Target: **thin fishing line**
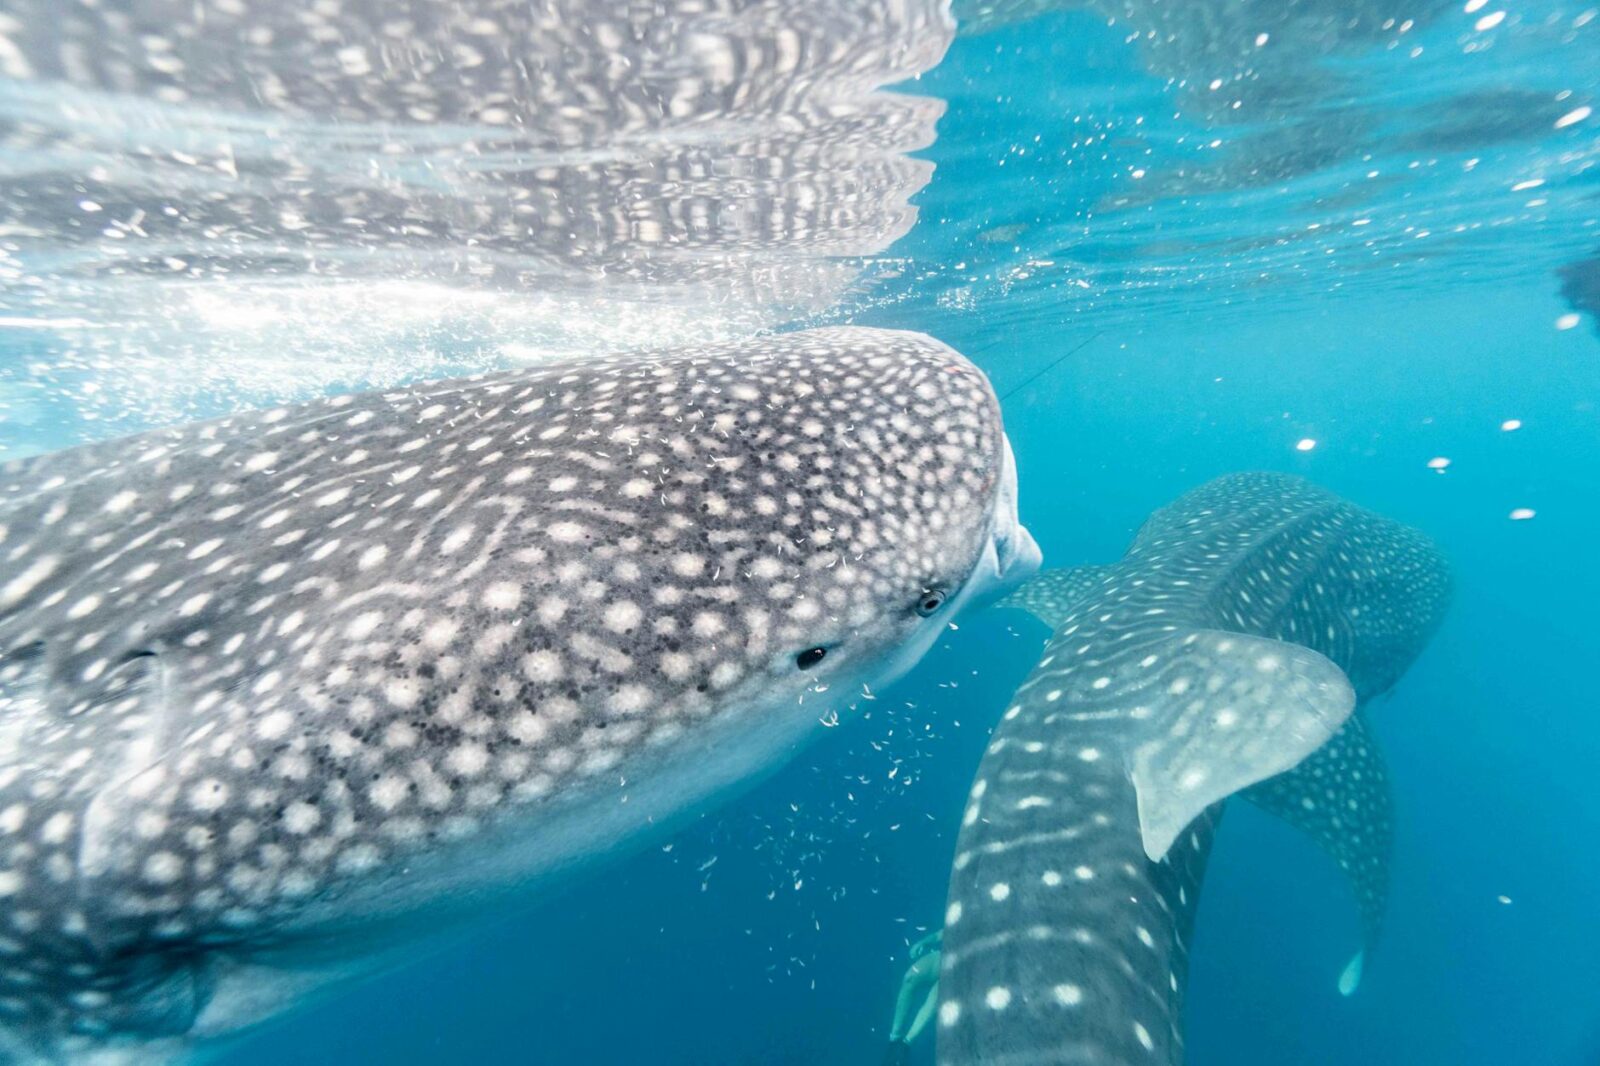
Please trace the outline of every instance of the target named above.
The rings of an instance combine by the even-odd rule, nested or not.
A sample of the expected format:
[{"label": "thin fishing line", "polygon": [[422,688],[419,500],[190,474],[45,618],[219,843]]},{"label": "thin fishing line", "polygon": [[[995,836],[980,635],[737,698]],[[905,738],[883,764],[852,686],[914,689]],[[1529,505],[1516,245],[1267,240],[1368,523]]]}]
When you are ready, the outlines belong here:
[{"label": "thin fishing line", "polygon": [[1013,395],[1051,371],[1072,356],[1083,350],[1101,335],[1101,331],[1096,331],[1087,339],[1071,349],[1021,383],[1008,390],[999,397],[1001,401]]}]

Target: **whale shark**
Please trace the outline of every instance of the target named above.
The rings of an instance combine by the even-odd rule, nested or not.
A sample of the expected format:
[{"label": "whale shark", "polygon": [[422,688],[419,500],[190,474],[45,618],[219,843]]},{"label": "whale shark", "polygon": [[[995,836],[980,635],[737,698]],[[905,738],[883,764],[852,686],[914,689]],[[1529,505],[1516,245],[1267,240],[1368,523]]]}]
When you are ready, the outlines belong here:
[{"label": "whale shark", "polygon": [[1354,895],[1361,927],[1361,944],[1338,975],[1337,988],[1341,995],[1353,995],[1360,985],[1367,959],[1380,939],[1387,907],[1394,832],[1393,802],[1386,763],[1365,714],[1366,709],[1360,702],[1348,721],[1327,743],[1290,770],[1241,791],[1240,797],[1309,836],[1340,867]]},{"label": "whale shark", "polygon": [[280,407],[63,451],[0,466],[0,1050],[21,1062],[111,1054],[164,1061],[287,1009],[333,981],[362,975],[428,933],[648,838],[779,764],[823,728],[819,721],[910,668],[964,607],[1004,592],[1038,566],[1038,550],[1017,517],[1016,469],[988,379],[957,352],[922,334],[846,327],[788,333],[733,344],[626,353]]},{"label": "whale shark", "polygon": [[[940,979],[939,1063],[1178,1064],[1184,1055],[1181,1020],[1190,936],[1216,821],[1226,797],[1301,766],[1353,719],[1356,706],[1391,688],[1427,643],[1449,599],[1449,577],[1440,553],[1422,533],[1351,504],[1301,478],[1252,472],[1218,478],[1159,510],[1144,524],[1120,562],[1022,594],[1022,600],[1066,609],[1038,665],[1005,711],[978,769],[964,812],[950,881]],[[1313,808],[1347,792],[1301,787],[1295,793]],[[1325,825],[1342,825],[1343,813],[1329,811]]]},{"label": "whale shark", "polygon": [[[1354,894],[1362,929],[1362,944],[1340,972],[1337,986],[1342,995],[1353,995],[1360,983],[1367,957],[1379,939],[1387,906],[1394,817],[1386,764],[1365,717],[1366,702],[1359,699],[1354,713],[1333,737],[1296,766],[1237,793],[1244,800],[1306,834],[1341,868]],[[1081,599],[1101,583],[1112,567],[1090,565],[1045,571],[1033,577],[997,604],[1026,610],[1054,629],[1061,625]],[[1448,578],[1441,563],[1429,570],[1446,583]]]}]

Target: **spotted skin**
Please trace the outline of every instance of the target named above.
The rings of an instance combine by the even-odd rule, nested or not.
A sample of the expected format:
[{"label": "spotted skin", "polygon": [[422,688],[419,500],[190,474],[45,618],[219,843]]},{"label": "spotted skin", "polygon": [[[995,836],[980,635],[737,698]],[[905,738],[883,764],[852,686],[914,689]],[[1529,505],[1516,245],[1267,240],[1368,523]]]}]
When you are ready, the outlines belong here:
[{"label": "spotted skin", "polygon": [[[1326,656],[1348,675],[1349,700],[1368,699],[1391,686],[1425,645],[1447,601],[1448,577],[1438,553],[1420,533],[1356,507],[1300,479],[1278,474],[1240,474],[1212,481],[1152,515],[1119,563],[1104,570],[1063,617],[1039,664],[1002,718],[976,776],[958,841],[946,911],[938,1055],[943,1066],[973,1063],[1120,1066],[1183,1061],[1182,1012],[1189,936],[1219,803],[1190,823],[1157,861],[1141,843],[1144,798],[1135,783],[1148,750],[1200,737],[1223,763],[1255,742],[1196,729],[1196,707],[1214,722],[1237,708],[1239,732],[1251,734],[1269,700],[1254,701],[1255,688],[1234,688],[1237,663],[1226,655],[1201,656],[1234,638],[1251,653],[1242,674],[1262,667],[1265,647],[1277,658]],[[1211,666],[1193,677],[1177,670],[1187,657]]]},{"label": "spotted skin", "polygon": [[240,978],[270,953],[320,952],[359,933],[550,873],[625,842],[782,760],[840,700],[907,669],[965,602],[1032,569],[1038,553],[1015,519],[1015,477],[991,387],[958,353],[920,334],[845,328],[789,334],[743,344],[635,354],[325,400],[81,448],[0,467],[0,1015],[17,1045],[41,1053],[227,1030],[222,1006],[248,999]]},{"label": "spotted skin", "polygon": [[996,606],[1017,608],[1029,612],[1053,629],[1057,628],[1070,613],[1076,605],[1113,572],[1113,567],[1088,565],[1078,567],[1049,569],[1038,574],[998,601]]},{"label": "spotted skin", "polygon": [[[1113,758],[1087,762],[1073,758],[1065,770],[1054,770],[1055,749],[1033,754],[1021,745],[988,754],[967,810],[979,810],[978,820],[963,829],[947,907],[937,1032],[938,1063],[1077,1066],[1182,1061],[1181,1011],[1196,902],[1221,805],[1199,817],[1160,862],[1150,862],[1141,847],[1136,806],[1126,771]],[[1048,817],[1023,802],[1035,798],[1049,798]]]},{"label": "spotted skin", "polygon": [[[1363,955],[1370,952],[1379,938],[1386,908],[1393,834],[1393,812],[1386,765],[1360,706],[1336,735],[1295,767],[1240,792],[1241,797],[1310,836],[1341,867],[1355,895],[1363,931]],[[1115,570],[1105,565],[1046,570],[1029,580],[997,604],[1027,610],[1054,629],[1071,614],[1072,609]],[[1359,971],[1341,980],[1348,994],[1360,979]]]}]

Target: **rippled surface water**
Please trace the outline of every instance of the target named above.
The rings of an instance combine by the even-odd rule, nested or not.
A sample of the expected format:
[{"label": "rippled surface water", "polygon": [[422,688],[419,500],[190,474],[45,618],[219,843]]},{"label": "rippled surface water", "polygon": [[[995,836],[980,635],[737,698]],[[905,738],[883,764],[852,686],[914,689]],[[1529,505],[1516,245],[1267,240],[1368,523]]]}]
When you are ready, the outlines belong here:
[{"label": "rippled surface water", "polygon": [[[1149,511],[1211,476],[1240,468],[1292,470],[1431,534],[1451,557],[1460,588],[1443,632],[1373,719],[1394,776],[1398,825],[1389,929],[1357,996],[1341,1000],[1331,987],[1356,923],[1337,871],[1303,839],[1245,809],[1229,813],[1204,892],[1186,1012],[1190,1064],[1600,1063],[1597,914],[1600,730],[1592,723],[1600,469],[1600,10],[1564,0],[1110,0],[998,3],[681,0],[658,4],[283,0],[0,0],[0,455],[13,456],[270,402],[594,351],[843,321],[924,329],[973,356],[1001,390],[1022,476],[1022,512],[1053,566],[1110,560]],[[231,1062],[877,1063],[908,944],[940,919],[960,803],[988,730],[1046,634],[1023,616],[997,611],[967,619],[915,674],[759,789],[677,837],[466,943],[334,999],[228,1050]]]},{"label": "rippled surface water", "polygon": [[930,98],[879,91],[935,65],[953,34],[949,14],[932,0],[885,3],[667,4],[360,2],[326,4],[163,1],[65,5],[46,0],[0,7],[0,149],[5,322],[41,361],[6,374],[16,404],[52,404],[54,419],[96,420],[77,432],[98,435],[334,387],[343,389],[592,350],[742,335],[827,308],[858,274],[860,257],[879,253],[909,229],[930,165],[908,154],[931,143],[942,104]]}]

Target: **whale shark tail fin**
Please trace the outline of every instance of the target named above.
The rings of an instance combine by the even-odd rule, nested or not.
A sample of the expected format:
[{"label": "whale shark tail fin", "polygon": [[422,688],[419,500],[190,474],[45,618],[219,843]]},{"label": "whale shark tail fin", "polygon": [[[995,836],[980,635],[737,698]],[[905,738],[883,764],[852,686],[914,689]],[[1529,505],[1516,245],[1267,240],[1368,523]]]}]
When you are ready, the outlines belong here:
[{"label": "whale shark tail fin", "polygon": [[1135,726],[1129,749],[1129,769],[1136,791],[1141,834],[1148,858],[1159,862],[1185,827],[1210,805],[1299,763],[1336,733],[1354,709],[1356,695],[1344,673],[1326,657],[1301,646],[1255,636],[1212,630],[1176,631],[1139,657],[1117,689],[1104,677],[1092,682],[1119,703],[1134,702],[1126,712]]},{"label": "whale shark tail fin", "polygon": [[1100,565],[1086,565],[1077,567],[1045,570],[1032,577],[1011,593],[997,602],[996,606],[1016,608],[1027,611],[1055,630],[1071,615],[1073,607],[1100,584],[1113,567]]},{"label": "whale shark tail fin", "polygon": [[1341,995],[1347,997],[1353,995],[1358,989],[1363,973],[1365,956],[1366,952],[1363,948],[1355,953],[1342,971],[1338,981],[1338,988]]},{"label": "whale shark tail fin", "polygon": [[1393,800],[1382,750],[1367,720],[1364,703],[1329,742],[1292,769],[1244,791],[1243,798],[1309,836],[1341,868],[1354,894],[1361,920],[1362,948],[1351,960],[1338,981],[1341,994],[1351,996],[1359,984],[1365,960],[1379,939],[1387,907],[1390,859],[1394,830]]}]

